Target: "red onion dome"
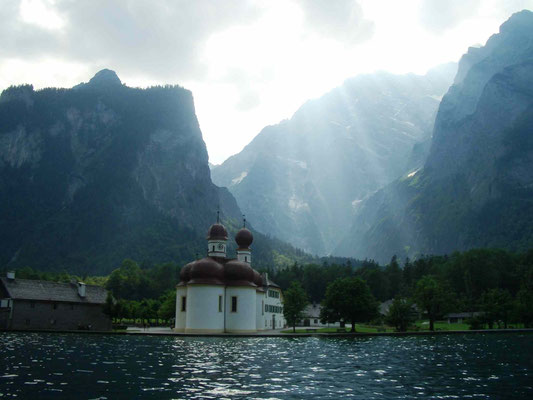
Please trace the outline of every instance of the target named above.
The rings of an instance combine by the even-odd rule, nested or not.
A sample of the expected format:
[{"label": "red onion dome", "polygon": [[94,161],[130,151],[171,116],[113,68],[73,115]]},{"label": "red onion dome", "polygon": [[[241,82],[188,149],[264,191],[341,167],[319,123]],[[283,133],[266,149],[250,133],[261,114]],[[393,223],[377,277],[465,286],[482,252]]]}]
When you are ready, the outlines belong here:
[{"label": "red onion dome", "polygon": [[243,249],[247,249],[252,244],[253,240],[253,236],[251,231],[246,228],[242,227],[237,233],[235,237],[235,240],[239,247],[239,248]]},{"label": "red onion dome", "polygon": [[180,273],[180,284],[181,282],[185,283],[189,281],[190,279],[190,271],[194,263],[195,262],[192,262],[185,265],[185,266],[181,268]]},{"label": "red onion dome", "polygon": [[211,284],[220,285],[225,283],[223,281],[224,277],[224,269],[222,265],[210,257],[206,257],[193,263],[190,272],[190,284]]},{"label": "red onion dome", "polygon": [[228,238],[228,234],[226,229],[223,225],[219,223],[214,223],[209,229],[207,236],[207,240],[227,240]]},{"label": "red onion dome", "polygon": [[255,286],[254,282],[254,270],[247,263],[236,260],[231,260],[225,264],[224,269],[224,276],[226,283],[230,286]]},{"label": "red onion dome", "polygon": [[254,270],[253,271],[253,283],[259,287],[262,287],[263,285],[263,280],[261,275],[258,271]]}]

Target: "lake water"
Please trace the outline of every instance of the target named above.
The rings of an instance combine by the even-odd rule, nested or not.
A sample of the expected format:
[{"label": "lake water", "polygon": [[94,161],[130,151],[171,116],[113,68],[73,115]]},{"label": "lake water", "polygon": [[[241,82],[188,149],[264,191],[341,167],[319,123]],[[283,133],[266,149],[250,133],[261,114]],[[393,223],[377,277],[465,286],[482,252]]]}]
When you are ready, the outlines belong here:
[{"label": "lake water", "polygon": [[487,334],[393,337],[340,338],[191,338],[74,334],[0,333],[0,398],[41,399],[103,399],[238,398],[283,399],[287,398],[360,399],[488,399],[533,399],[533,334]]}]

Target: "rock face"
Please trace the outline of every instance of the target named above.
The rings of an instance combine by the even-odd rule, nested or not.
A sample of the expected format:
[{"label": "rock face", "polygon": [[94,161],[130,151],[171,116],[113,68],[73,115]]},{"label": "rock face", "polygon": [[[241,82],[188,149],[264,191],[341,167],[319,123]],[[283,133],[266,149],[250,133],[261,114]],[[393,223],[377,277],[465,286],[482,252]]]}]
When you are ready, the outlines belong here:
[{"label": "rock face", "polygon": [[423,168],[394,182],[364,201],[346,238],[338,249],[339,253],[373,258],[385,262],[394,254],[401,256],[415,256],[420,253],[431,254],[447,253],[474,247],[502,247],[514,250],[525,250],[533,244],[533,13],[524,11],[514,15],[501,26],[499,34],[492,36],[484,47],[469,50],[461,60],[454,84],[442,100],[435,123],[433,139],[429,156]]},{"label": "rock face", "polygon": [[212,170],[213,181],[218,185],[227,187],[236,198],[240,207],[253,222],[257,229],[286,241],[313,254],[326,254],[331,252],[349,229],[354,212],[366,196],[385,185],[409,170],[420,166],[429,149],[428,142],[440,99],[452,81],[457,65],[446,65],[423,76],[410,75],[399,76],[383,73],[359,76],[347,81],[340,87],[316,100],[309,101],[298,110],[291,119],[263,129],[245,149]]},{"label": "rock face", "polygon": [[[143,90],[123,86],[114,71],[102,70],[86,84],[81,84],[72,89],[46,89],[35,92],[30,85],[8,88],[0,98],[0,265],[33,267],[93,274],[107,272],[127,257],[146,263],[173,261],[182,262],[193,260],[196,253],[205,254],[205,233],[216,218],[216,209],[220,206],[222,218],[230,224],[241,220],[241,213],[232,195],[225,189],[218,188],[211,181],[207,153],[195,114],[192,95],[189,91],[179,87],[155,87]],[[271,252],[268,241],[259,239],[257,246],[266,263]]]}]

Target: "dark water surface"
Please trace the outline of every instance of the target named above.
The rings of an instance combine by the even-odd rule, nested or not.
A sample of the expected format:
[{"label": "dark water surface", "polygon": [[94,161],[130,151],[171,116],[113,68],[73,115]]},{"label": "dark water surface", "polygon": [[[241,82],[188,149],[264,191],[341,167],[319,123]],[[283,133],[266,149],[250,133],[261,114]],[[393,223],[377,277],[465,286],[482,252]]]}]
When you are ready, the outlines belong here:
[{"label": "dark water surface", "polygon": [[42,399],[191,398],[258,398],[278,399],[289,398],[366,399],[488,399],[533,399],[533,334],[488,334],[394,337],[344,338],[202,338],[24,333],[0,333],[0,398]]}]

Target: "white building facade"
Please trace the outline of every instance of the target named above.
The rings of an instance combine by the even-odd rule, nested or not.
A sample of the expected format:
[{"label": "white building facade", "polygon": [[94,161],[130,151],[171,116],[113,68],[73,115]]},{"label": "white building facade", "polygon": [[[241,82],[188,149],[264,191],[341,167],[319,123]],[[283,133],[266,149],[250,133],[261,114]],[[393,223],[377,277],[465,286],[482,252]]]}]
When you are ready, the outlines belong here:
[{"label": "white building facade", "polygon": [[175,331],[189,333],[250,333],[268,329],[280,329],[286,325],[283,315],[282,292],[278,285],[268,279],[268,274],[261,275],[251,267],[251,251],[250,246],[253,241],[253,234],[244,227],[234,236],[238,246],[236,259],[226,259],[227,230],[218,222],[208,230],[208,256],[185,265],[180,272],[180,280],[176,292],[176,308]]}]

